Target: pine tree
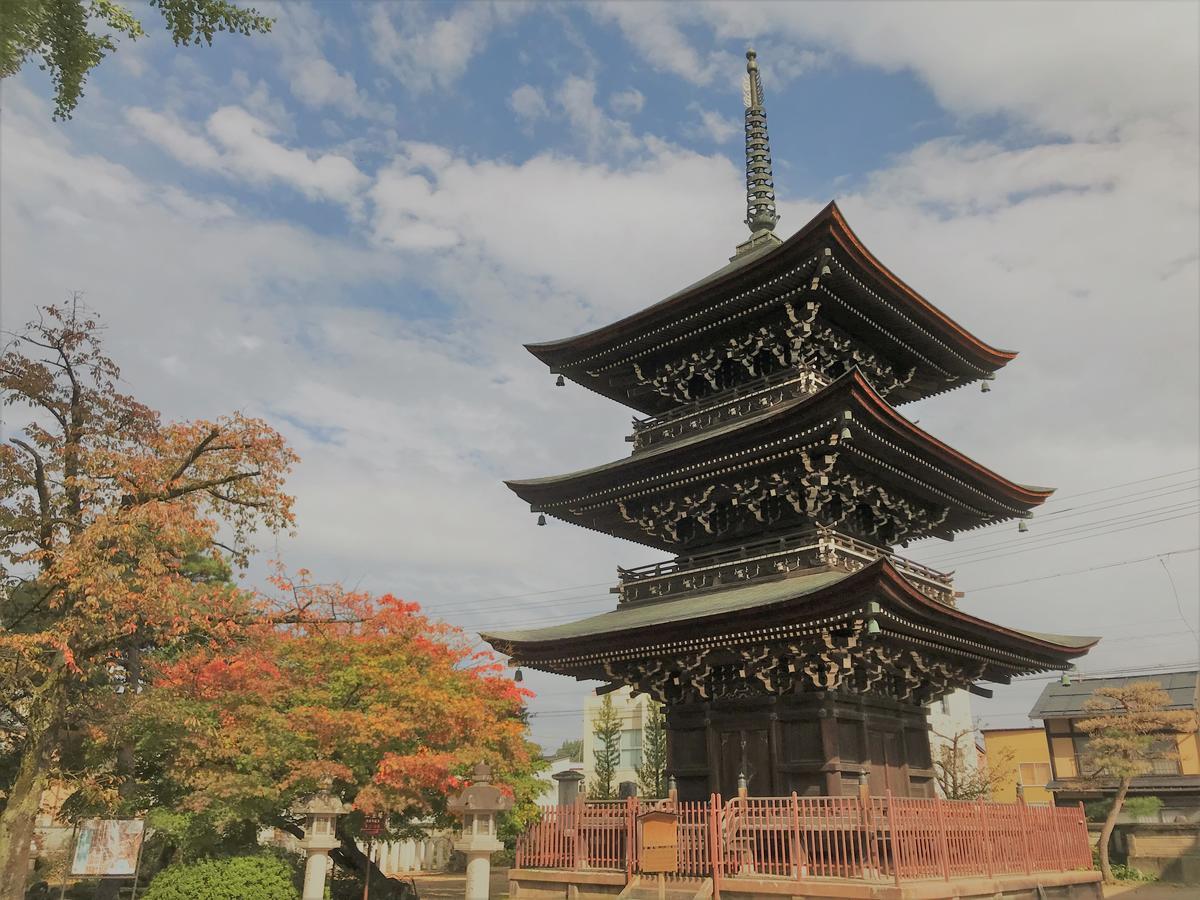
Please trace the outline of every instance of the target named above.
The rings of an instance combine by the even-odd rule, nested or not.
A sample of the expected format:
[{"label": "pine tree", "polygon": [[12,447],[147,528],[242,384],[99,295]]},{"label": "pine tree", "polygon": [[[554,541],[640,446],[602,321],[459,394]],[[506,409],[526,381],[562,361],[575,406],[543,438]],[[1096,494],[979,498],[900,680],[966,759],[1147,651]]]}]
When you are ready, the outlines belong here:
[{"label": "pine tree", "polygon": [[620,761],[620,746],[621,722],[613,706],[611,696],[605,695],[593,732],[597,744],[594,753],[594,775],[588,789],[588,798],[595,800],[610,800],[616,797],[615,777]]},{"label": "pine tree", "polygon": [[643,737],[643,759],[637,770],[639,789],[643,796],[651,798],[665,798],[667,794],[667,734],[664,714],[661,704],[651,701]]},{"label": "pine tree", "polygon": [[1154,760],[1172,758],[1176,753],[1173,741],[1167,742],[1164,738],[1194,730],[1197,722],[1191,710],[1169,710],[1170,697],[1157,682],[1147,681],[1118,686],[1097,688],[1083,706],[1086,710],[1098,713],[1095,717],[1076,722],[1076,727],[1090,736],[1083,762],[1088,771],[1080,773],[1084,779],[1101,788],[1111,788],[1115,782],[1116,794],[1101,833],[1099,844],[1101,868],[1105,882],[1112,883],[1114,879],[1109,860],[1108,846],[1110,838],[1133,778],[1150,771]]}]

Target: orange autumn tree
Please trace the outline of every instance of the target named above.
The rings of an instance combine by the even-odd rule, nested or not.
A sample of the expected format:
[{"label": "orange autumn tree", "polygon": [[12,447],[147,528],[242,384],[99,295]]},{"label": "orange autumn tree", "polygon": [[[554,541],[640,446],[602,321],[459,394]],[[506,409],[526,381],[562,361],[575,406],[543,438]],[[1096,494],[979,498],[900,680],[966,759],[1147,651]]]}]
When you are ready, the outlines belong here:
[{"label": "orange autumn tree", "polygon": [[524,701],[531,694],[518,686],[488,651],[477,652],[463,631],[425,617],[415,603],[317,584],[303,571],[294,579],[280,575],[273,579],[282,596],[304,608],[322,612],[325,622],[253,628],[235,652],[203,649],[155,667],[151,690],[144,692],[126,727],[139,736],[139,756],[148,769],[143,778],[173,812],[152,820],[185,857],[253,847],[257,830],[268,824],[301,835],[298,819],[286,811],[330,780],[332,791],[357,809],[338,823],[342,846],[331,855],[340,867],[362,873],[368,865],[355,843],[363,813],[385,815],[390,835],[401,835],[415,820],[444,815],[447,796],[480,759],[491,764],[497,781],[515,787],[518,802],[528,804],[541,787],[531,775],[541,765],[537,748],[527,740]]},{"label": "orange autumn tree", "polygon": [[[7,420],[0,452],[0,652],[0,755],[5,759],[3,809],[0,815],[0,900],[22,899],[34,822],[43,789],[53,781],[70,784],[79,775],[66,762],[85,730],[110,715],[115,697],[133,697],[143,684],[142,666],[152,656],[227,641],[262,614],[251,597],[221,580],[191,578],[188,561],[216,562],[221,552],[235,565],[246,564],[254,531],[288,529],[292,523],[292,500],[283,490],[284,478],[296,459],[279,434],[259,420],[236,414],[210,421],[163,423],[156,412],[117,390],[119,370],[102,352],[100,326],[77,301],[47,308],[19,334],[8,334],[0,359],[0,388]],[[133,762],[126,754],[124,778]]]}]

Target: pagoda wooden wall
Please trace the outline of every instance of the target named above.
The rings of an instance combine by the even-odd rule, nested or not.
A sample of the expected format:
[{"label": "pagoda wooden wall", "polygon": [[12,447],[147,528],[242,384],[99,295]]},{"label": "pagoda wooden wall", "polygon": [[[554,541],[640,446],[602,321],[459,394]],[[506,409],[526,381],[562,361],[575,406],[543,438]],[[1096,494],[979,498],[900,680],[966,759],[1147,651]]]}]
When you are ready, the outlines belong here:
[{"label": "pagoda wooden wall", "polygon": [[745,771],[750,796],[786,796],[794,791],[801,796],[855,794],[865,773],[871,795],[882,795],[889,790],[897,796],[934,797],[927,717],[924,707],[905,704],[883,697],[829,693],[807,693],[795,695],[759,696],[670,705],[667,710],[668,738],[668,772],[676,777],[680,800],[706,800],[712,791],[727,797],[736,795],[738,772]]}]

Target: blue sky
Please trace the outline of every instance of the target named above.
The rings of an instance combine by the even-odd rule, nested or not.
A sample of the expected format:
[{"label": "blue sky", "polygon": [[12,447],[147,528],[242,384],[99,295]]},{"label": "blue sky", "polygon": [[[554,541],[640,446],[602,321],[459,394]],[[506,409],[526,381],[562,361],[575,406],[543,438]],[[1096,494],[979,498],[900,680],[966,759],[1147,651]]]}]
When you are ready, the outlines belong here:
[{"label": "blue sky", "polygon": [[[292,2],[267,8],[279,21],[271,36],[223,37],[212,49],[171,47],[152,9],[143,10],[149,37],[122,48],[95,73],[72,121],[51,122],[47,79],[32,66],[3,84],[0,292],[5,328],[78,288],[110,325],[109,342],[131,390],[172,417],[211,416],[236,407],[271,419],[303,456],[292,483],[301,516],[297,536],[265,543],[262,554],[354,584],[400,593],[473,630],[605,610],[615,565],[652,561],[646,550],[563,526],[540,529],[499,481],[592,465],[622,455],[629,412],[576,388],[559,390],[520,345],[583,331],[653,302],[722,265],[743,236],[740,79],[747,45],[757,47],[763,69],[784,237],[835,196],[860,236],[898,274],[989,343],[1022,351],[986,396],[962,390],[905,409],[925,427],[1013,479],[1060,487],[1064,524],[1072,494],[1125,505],[1074,510],[1071,521],[1094,529],[1057,535],[1051,518],[1016,549],[1006,529],[953,546],[914,546],[913,555],[957,569],[966,609],[1020,627],[1105,634],[1093,669],[1196,658],[1197,554],[1156,555],[1196,547],[1197,379],[1197,6],[1184,3],[417,4]],[[550,745],[575,732],[584,687],[535,675],[535,737]],[[994,725],[1018,725],[1039,684],[1005,688],[975,711]],[[1110,523],[1105,519],[1169,506],[1171,511]]]}]

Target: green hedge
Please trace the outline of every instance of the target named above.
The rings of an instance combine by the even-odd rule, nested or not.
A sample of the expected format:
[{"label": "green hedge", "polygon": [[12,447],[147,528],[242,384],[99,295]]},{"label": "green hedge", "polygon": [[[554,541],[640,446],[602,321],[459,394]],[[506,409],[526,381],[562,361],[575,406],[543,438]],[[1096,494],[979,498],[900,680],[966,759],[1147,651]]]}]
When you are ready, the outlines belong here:
[{"label": "green hedge", "polygon": [[276,900],[298,900],[300,895],[293,883],[293,874],[287,863],[274,855],[261,855],[211,859],[169,866],[156,876],[141,896],[141,900]]}]

